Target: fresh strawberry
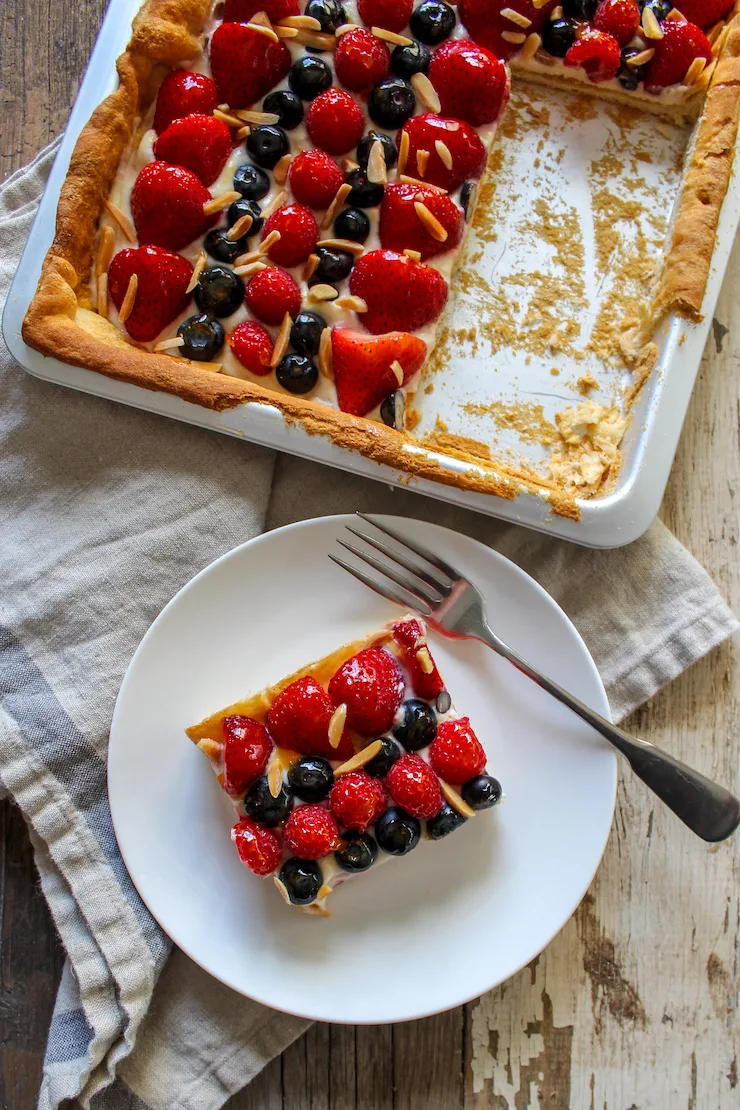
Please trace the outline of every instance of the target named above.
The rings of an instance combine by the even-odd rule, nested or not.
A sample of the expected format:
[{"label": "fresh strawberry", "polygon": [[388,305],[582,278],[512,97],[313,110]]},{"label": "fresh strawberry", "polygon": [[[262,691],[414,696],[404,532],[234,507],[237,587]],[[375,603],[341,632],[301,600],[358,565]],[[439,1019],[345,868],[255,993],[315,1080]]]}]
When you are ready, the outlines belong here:
[{"label": "fresh strawberry", "polygon": [[[503,38],[504,33],[523,34],[538,33],[557,4],[559,0],[546,0],[539,8],[530,0],[459,0],[458,11],[461,21],[474,41],[490,50],[498,57],[506,60],[513,56],[521,47],[522,43]],[[526,28],[502,14],[504,11],[512,11],[530,21]]]},{"label": "fresh strawberry", "polygon": [[285,271],[276,267],[270,267],[255,274],[248,282],[245,292],[246,303],[253,314],[264,323],[271,325],[280,325],[287,311],[292,317],[296,315],[300,309],[302,299],[300,288],[293,277]]},{"label": "fresh strawberry", "polygon": [[424,626],[419,620],[412,619],[396,622],[392,626],[393,637],[402,652],[402,659],[409,673],[413,690],[419,697],[429,701],[435,701],[444,688],[444,684],[428,648]]},{"label": "fresh strawberry", "polygon": [[180,70],[174,70],[165,77],[158,91],[153,126],[159,135],[175,120],[193,113],[201,113],[210,114],[219,102],[218,91],[214,82],[207,75]]},{"label": "fresh strawberry", "polygon": [[279,231],[280,237],[269,249],[268,253],[271,260],[285,267],[292,267],[304,262],[313,251],[319,238],[319,230],[318,225],[310,209],[301,204],[290,204],[279,208],[269,216],[263,227],[262,235],[263,239],[273,231]]},{"label": "fresh strawberry", "polygon": [[665,87],[682,82],[694,60],[701,57],[708,63],[711,59],[711,45],[705,34],[691,22],[667,21],[662,23],[663,39],[649,41],[655,52],[647,67],[645,78],[645,88],[650,92],[657,92]]},{"label": "fresh strawberry", "polygon": [[614,78],[620,69],[621,55],[619,44],[613,36],[597,30],[586,29],[581,35],[569,48],[562,62],[567,67],[584,69],[590,81],[600,83]]},{"label": "fresh strawberry", "polygon": [[210,41],[210,58],[211,68],[221,100],[227,102],[231,108],[242,108],[250,106],[286,77],[291,65],[291,54],[282,40],[276,42],[242,23],[222,23],[215,28]]},{"label": "fresh strawberry", "polygon": [[[486,150],[475,130],[467,122],[443,118],[432,113],[424,113],[407,121],[403,128],[409,138],[409,152],[405,173],[452,192],[467,179],[479,177],[486,166]],[[447,146],[453,166],[449,169],[440,156],[436,145],[438,141]],[[417,150],[425,150],[429,156],[424,172],[420,172],[417,160]]]},{"label": "fresh strawberry", "polygon": [[702,30],[707,30],[730,13],[736,0],[679,0],[677,6],[686,19],[695,24]]},{"label": "fresh strawberry", "polygon": [[420,338],[401,332],[392,332],[384,335],[370,336],[343,328],[334,328],[331,335],[332,341],[333,369],[339,410],[358,416],[363,416],[380,404],[389,393],[399,388],[398,378],[390,366],[397,361],[403,369],[403,385],[421,368],[426,356],[426,345]]},{"label": "fresh strawberry", "polygon": [[344,175],[339,167],[328,154],[321,150],[313,149],[300,152],[291,163],[289,174],[289,183],[295,199],[300,203],[314,209],[327,209],[338,190],[344,182]]},{"label": "fresh strawberry", "polygon": [[242,366],[257,376],[265,376],[271,372],[270,362],[273,351],[272,339],[264,326],[252,321],[245,321],[237,326],[228,337],[227,341],[234,355]]},{"label": "fresh strawberry", "polygon": [[305,804],[294,809],[287,820],[284,831],[285,846],[299,858],[314,860],[325,857],[338,846],[339,830],[336,820],[330,811],[323,806],[316,804]]},{"label": "fresh strawberry", "polygon": [[153,244],[173,251],[177,251],[199,237],[218,220],[218,215],[204,216],[203,205],[212,199],[209,191],[190,169],[154,160],[143,167],[134,183],[130,199],[132,216],[140,245]]},{"label": "fresh strawberry", "polygon": [[138,342],[150,342],[184,310],[189,300],[186,290],[192,275],[192,265],[181,256],[154,246],[144,246],[136,249],[126,248],[112,258],[108,273],[109,292],[114,303],[119,310],[127,291],[131,277],[136,274],[138,282],[134,306],[124,326],[131,338]]},{"label": "fresh strawberry", "polygon": [[205,186],[211,185],[221,172],[232,150],[231,134],[227,125],[212,115],[193,114],[173,121],[162,133],[152,146],[156,158],[171,164],[183,166],[193,171]]},{"label": "fresh strawberry", "polygon": [[[464,216],[462,210],[449,196],[425,186],[393,183],[386,187],[380,209],[379,234],[382,247],[400,252],[406,249],[412,249],[420,253],[423,260],[457,247],[462,238],[464,227]],[[433,235],[418,214],[416,204],[422,204],[441,225],[447,237],[440,241],[439,234]]]},{"label": "fresh strawberry", "polygon": [[409,21],[413,7],[413,0],[358,0],[357,8],[359,16],[367,27],[377,26],[393,32],[399,33],[406,27]]},{"label": "fresh strawberry", "polygon": [[452,784],[461,784],[482,773],[486,765],[486,754],[474,732],[467,717],[439,723],[436,736],[429,748],[429,754],[431,766],[440,778]]},{"label": "fresh strawberry", "polygon": [[505,63],[484,47],[467,41],[447,41],[438,48],[433,55],[428,74],[440,100],[442,114],[462,120],[476,127],[493,122],[499,118],[507,104],[510,87],[510,81]]},{"label": "fresh strawberry", "polygon": [[337,707],[344,703],[347,707],[347,725],[365,735],[383,734],[391,727],[395,714],[403,699],[404,689],[404,678],[397,661],[391,653],[382,648],[371,647],[362,650],[344,663],[335,673],[329,683],[328,692],[333,704]]},{"label": "fresh strawberry", "polygon": [[341,84],[353,91],[368,91],[388,74],[390,69],[390,53],[385,43],[366,29],[360,28],[343,34],[340,38],[334,56],[336,75]]},{"label": "fresh strawberry", "polygon": [[423,263],[414,262],[406,255],[387,250],[375,250],[365,254],[358,259],[350,275],[349,286],[351,294],[363,298],[369,310],[362,314],[362,325],[373,334],[397,331],[415,331],[436,319],[444,306],[448,293],[448,285],[440,273]]},{"label": "fresh strawberry", "polygon": [[386,792],[380,780],[372,777],[364,771],[360,770],[341,775],[337,780],[331,790],[329,797],[329,804],[332,812],[343,827],[363,832],[380,817],[387,807],[387,799]]},{"label": "fresh strawberry", "polygon": [[248,23],[257,12],[264,11],[272,23],[276,23],[285,18],[299,14],[299,8],[297,0],[225,0],[223,16],[223,22]]},{"label": "fresh strawberry", "polygon": [[386,785],[393,801],[408,813],[419,819],[431,819],[442,809],[443,801],[438,779],[429,766],[416,754],[404,754],[392,766],[386,778]]},{"label": "fresh strawberry", "polygon": [[232,838],[242,863],[256,875],[267,876],[277,868],[282,858],[282,847],[279,839],[275,832],[258,824],[247,817],[243,817],[232,830]]},{"label": "fresh strawberry", "polygon": [[628,45],[640,26],[641,18],[641,12],[635,0],[601,0],[595,14],[592,23],[593,28],[613,36],[622,47]]},{"label": "fresh strawberry", "polygon": [[330,745],[328,734],[329,724],[335,711],[335,705],[323,687],[310,675],[292,683],[281,692],[275,700],[267,716],[267,726],[270,734],[278,746],[311,755],[320,755],[326,758],[343,760],[352,757],[353,748],[349,734],[346,729],[338,746],[334,748]]},{"label": "fresh strawberry", "polygon": [[306,113],[305,121],[309,136],[314,144],[330,154],[339,155],[344,154],[356,146],[363,134],[364,128],[364,118],[362,110],[359,105],[350,94],[333,86],[320,94],[310,104]]},{"label": "fresh strawberry", "polygon": [[223,728],[225,739],[224,759],[225,771],[224,787],[231,794],[240,795],[264,772],[273,745],[265,726],[247,716],[239,715],[230,715],[223,720]]}]

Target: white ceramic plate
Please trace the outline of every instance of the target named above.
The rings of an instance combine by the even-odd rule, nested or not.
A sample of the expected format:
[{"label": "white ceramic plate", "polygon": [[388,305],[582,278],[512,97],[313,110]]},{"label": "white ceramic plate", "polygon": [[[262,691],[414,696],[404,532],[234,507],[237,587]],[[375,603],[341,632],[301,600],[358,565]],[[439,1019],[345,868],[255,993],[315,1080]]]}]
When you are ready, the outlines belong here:
[{"label": "white ceramic plate", "polygon": [[[580,721],[483,645],[432,638],[433,650],[459,712],[469,715],[507,795],[497,808],[479,815],[441,843],[422,842],[412,854],[350,881],[332,895],[330,919],[313,918],[285,905],[273,886],[244,870],[229,839],[233,813],[207,763],[182,730],[206,715],[385,622],[398,613],[327,559],[349,516],[313,519],[268,533],[230,552],[198,574],[167,606],[148,631],[128,668],[116,706],[110,735],[109,788],[113,821],[124,860],[146,905],[175,943],[212,975],[246,995],[284,1011],[330,1022],[377,1023],[417,1018],[458,1005],[501,983],[537,955],[570,917],[593,878],[609,832],[615,799],[616,755]],[[594,664],[578,633],[554,601],[522,570],[482,544],[428,523],[395,521],[466,573],[485,593],[494,627],[513,647],[595,709],[608,715],[607,698]]]}]

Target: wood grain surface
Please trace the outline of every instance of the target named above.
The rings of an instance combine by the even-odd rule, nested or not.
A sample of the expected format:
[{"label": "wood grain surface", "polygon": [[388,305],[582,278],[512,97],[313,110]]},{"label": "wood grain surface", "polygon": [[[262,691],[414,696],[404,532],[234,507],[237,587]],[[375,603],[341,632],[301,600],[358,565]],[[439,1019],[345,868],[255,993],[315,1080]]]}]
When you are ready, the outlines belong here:
[{"label": "wood grain surface", "polygon": [[[229,1104],[232,1110],[672,1110],[730,1110],[738,1105],[738,945],[740,933],[740,861],[736,841],[712,847],[702,845],[654,801],[643,784],[626,774],[620,779],[616,818],[603,863],[580,909],[546,951],[519,975],[474,1004],[431,1019],[393,1027],[361,1028],[316,1026]],[[740,248],[735,249],[662,509],[663,519],[708,570],[736,612],[740,612],[740,414],[737,395],[740,348],[737,290],[740,285]],[[53,927],[38,889],[27,834],[18,813],[5,802],[0,808],[0,1102],[2,1110],[28,1110],[35,1105],[45,1038],[62,960]],[[104,11],[104,0],[4,0],[0,9],[0,172],[3,177],[28,160],[63,127]],[[630,728],[737,789],[740,740],[740,665],[737,645],[726,644],[691,669],[627,722]]]}]

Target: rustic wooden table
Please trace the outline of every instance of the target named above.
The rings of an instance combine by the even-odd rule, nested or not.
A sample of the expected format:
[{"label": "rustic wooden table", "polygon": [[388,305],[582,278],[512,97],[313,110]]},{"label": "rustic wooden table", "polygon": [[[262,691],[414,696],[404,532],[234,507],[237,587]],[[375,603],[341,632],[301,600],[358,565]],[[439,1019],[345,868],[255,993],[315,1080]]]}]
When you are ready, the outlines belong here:
[{"label": "rustic wooden table", "polygon": [[[604,859],[591,889],[571,921],[538,959],[513,979],[479,1001],[435,1018],[393,1027],[361,1028],[316,1026],[229,1104],[232,1110],[385,1110],[626,1110],[723,1110],[738,1106],[738,957],[740,933],[740,871],[737,841],[710,848],[696,841],[636,780],[625,774],[619,783],[616,818]],[[740,246],[735,249],[663,506],[662,518],[709,571],[730,603],[740,613],[740,563],[738,559],[740,476],[738,381],[740,327],[736,326]],[[0,1108],[28,1110],[35,1105],[46,1034],[63,957],[37,884],[26,829],[12,805],[0,805]],[[63,128],[103,14],[106,0],[4,0],[0,13],[0,100],[2,107],[0,178],[23,164]],[[737,783],[740,740],[740,664],[737,647],[726,643],[632,717],[627,726],[726,783]]]}]

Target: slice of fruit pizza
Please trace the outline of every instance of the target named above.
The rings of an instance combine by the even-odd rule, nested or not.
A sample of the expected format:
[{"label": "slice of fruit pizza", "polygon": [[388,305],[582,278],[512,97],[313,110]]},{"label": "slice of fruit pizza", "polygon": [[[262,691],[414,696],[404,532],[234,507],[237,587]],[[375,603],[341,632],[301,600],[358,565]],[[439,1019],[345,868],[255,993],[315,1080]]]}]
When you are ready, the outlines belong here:
[{"label": "slice of fruit pizza", "polygon": [[231,835],[242,863],[257,876],[272,876],[285,901],[316,913],[325,913],[326,898],[343,879],[413,850],[422,836],[438,841],[502,798],[500,782],[486,773],[486,754],[467,717],[458,717],[429,649],[424,622],[408,615],[364,639],[345,646],[265,690],[216,713],[186,732],[209,760],[221,786],[233,802],[238,818]]}]

